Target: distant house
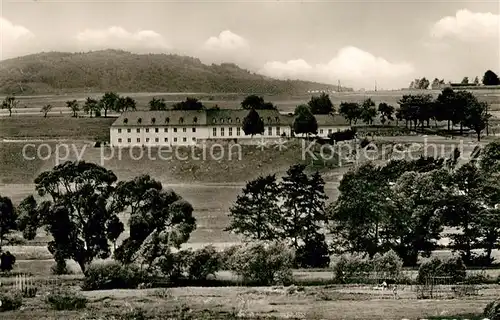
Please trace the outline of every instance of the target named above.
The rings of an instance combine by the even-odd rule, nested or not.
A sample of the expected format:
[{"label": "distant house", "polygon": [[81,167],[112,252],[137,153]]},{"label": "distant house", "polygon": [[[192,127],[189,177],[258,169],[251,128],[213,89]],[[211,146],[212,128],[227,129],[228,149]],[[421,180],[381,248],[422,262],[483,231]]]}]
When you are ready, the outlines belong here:
[{"label": "distant house", "polygon": [[[112,125],[110,129],[110,145],[117,147],[144,146],[161,146],[192,145],[207,140],[246,140],[251,141],[252,136],[244,134],[243,127],[243,121],[250,111],[242,109],[222,109],[214,110],[184,111],[180,110],[158,111],[136,111],[124,112]],[[267,139],[278,139],[283,136],[290,137],[293,129],[294,116],[282,114],[276,110],[257,110],[264,123],[264,133],[255,137]],[[318,129],[318,136],[327,137],[329,133],[350,128],[348,122],[341,116],[317,115]]]}]

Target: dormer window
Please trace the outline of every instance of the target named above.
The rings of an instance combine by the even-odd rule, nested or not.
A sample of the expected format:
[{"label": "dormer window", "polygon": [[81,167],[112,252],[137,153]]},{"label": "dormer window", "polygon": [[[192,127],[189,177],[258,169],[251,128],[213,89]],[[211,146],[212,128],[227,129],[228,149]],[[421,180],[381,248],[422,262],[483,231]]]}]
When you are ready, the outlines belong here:
[{"label": "dormer window", "polygon": [[236,118],[236,123],[240,123],[240,118]]},{"label": "dormer window", "polygon": [[220,120],[221,123],[224,123],[224,119],[222,117]]},{"label": "dormer window", "polygon": [[168,123],[170,122],[170,118],[168,116],[165,120],[165,123],[169,124]]},{"label": "dormer window", "polygon": [[279,121],[279,117],[276,117],[275,119],[277,124]]},{"label": "dormer window", "polygon": [[271,123],[272,122],[271,117],[268,117],[267,119],[268,123]]},{"label": "dormer window", "polygon": [[127,124],[128,122],[128,118],[125,118],[123,121],[124,124]]},{"label": "dormer window", "polygon": [[182,117],[180,118],[179,119],[179,123],[182,124],[183,124],[184,120]]},{"label": "dormer window", "polygon": [[227,122],[230,123],[232,123],[232,119],[231,118],[227,118]]},{"label": "dormer window", "polygon": [[217,122],[215,118],[213,118],[212,121],[214,123],[216,123]]},{"label": "dormer window", "polygon": [[197,117],[194,117],[193,120],[194,123],[197,123],[198,119]]},{"label": "dormer window", "polygon": [[155,118],[152,118],[151,121],[152,124],[155,124],[156,120]]},{"label": "dormer window", "polygon": [[142,122],[142,118],[138,118],[138,123],[141,124]]}]

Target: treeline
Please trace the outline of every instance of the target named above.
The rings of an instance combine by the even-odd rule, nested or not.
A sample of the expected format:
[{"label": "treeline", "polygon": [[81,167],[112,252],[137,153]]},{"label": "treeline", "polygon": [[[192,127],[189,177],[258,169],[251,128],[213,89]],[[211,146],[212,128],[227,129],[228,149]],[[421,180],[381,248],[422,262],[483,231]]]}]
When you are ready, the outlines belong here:
[{"label": "treeline", "polygon": [[336,202],[329,209],[334,251],[339,252],[362,253],[373,257],[375,254],[393,250],[401,257],[406,265],[416,265],[419,255],[428,256],[437,248],[445,227],[459,229],[458,233],[447,235],[451,241],[449,246],[453,251],[458,252],[467,265],[490,265],[493,261],[492,251],[500,248],[500,184],[498,179],[500,174],[500,143],[489,143],[484,149],[475,149],[469,161],[462,165],[458,164],[459,152],[455,150],[454,154],[448,159],[423,158],[412,161],[401,160],[389,162],[381,166],[366,164],[344,175],[339,187],[340,194]]},{"label": "treeline", "polygon": [[[457,150],[448,158],[421,157],[415,160],[393,160],[381,166],[367,163],[345,174],[339,185],[340,195],[334,203],[325,206],[324,182],[317,172],[310,177],[303,173],[304,166],[293,166],[281,182],[277,184],[274,176],[261,177],[248,183],[230,210],[231,221],[229,230],[255,240],[275,240],[287,242],[298,252],[296,265],[319,267],[327,265],[329,253],[358,253],[371,257],[393,250],[407,266],[416,266],[419,256],[428,256],[437,248],[445,227],[459,229],[459,233],[451,234],[450,249],[459,253],[466,265],[491,265],[494,259],[492,252],[500,247],[500,143],[488,144],[483,150],[476,149],[467,163],[458,165],[460,155]],[[331,247],[327,246],[325,238],[329,233],[332,237]]]},{"label": "treeline", "polygon": [[[464,77],[460,83],[460,85],[467,86],[478,86],[481,84],[485,86],[493,86],[500,85],[500,80],[497,74],[491,70],[487,70],[483,76],[481,82],[478,76],[475,77],[473,81],[469,81],[469,77]],[[448,86],[451,86],[451,81],[446,85],[444,79],[439,79],[435,78],[431,84],[429,80],[424,77],[420,79],[416,79],[409,84],[409,89],[428,89],[430,85],[432,90],[436,90],[443,89]]]}]

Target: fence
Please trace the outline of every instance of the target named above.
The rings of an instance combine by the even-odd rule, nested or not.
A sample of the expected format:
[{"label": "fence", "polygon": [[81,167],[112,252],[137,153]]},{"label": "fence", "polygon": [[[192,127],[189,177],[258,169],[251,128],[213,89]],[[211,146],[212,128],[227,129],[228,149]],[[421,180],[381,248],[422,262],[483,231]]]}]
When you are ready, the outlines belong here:
[{"label": "fence", "polygon": [[61,286],[62,284],[61,279],[55,278],[39,278],[26,274],[18,274],[9,278],[0,279],[0,287],[4,290],[21,292],[24,297],[34,297],[38,293],[40,293],[40,289],[48,290],[52,290]]},{"label": "fence", "polygon": [[474,296],[479,294],[480,287],[476,284],[464,282],[456,283],[452,277],[431,277],[419,284],[415,284],[415,281],[408,278],[397,279],[393,279],[385,277],[377,277],[372,276],[364,278],[360,277],[345,278],[340,291],[346,293],[365,294],[381,298],[410,299],[449,299],[467,296]]}]

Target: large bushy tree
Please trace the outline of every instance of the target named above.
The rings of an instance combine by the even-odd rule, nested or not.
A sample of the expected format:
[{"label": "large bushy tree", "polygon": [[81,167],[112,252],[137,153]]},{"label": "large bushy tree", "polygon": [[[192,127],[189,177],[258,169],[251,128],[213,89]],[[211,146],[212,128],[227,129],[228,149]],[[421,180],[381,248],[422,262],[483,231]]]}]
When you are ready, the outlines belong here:
[{"label": "large bushy tree", "polygon": [[6,236],[13,230],[17,229],[17,213],[10,198],[4,197],[0,195],[0,251],[1,253],[2,246]]},{"label": "large bushy tree", "polygon": [[230,209],[229,217],[231,218],[230,225],[225,229],[255,240],[271,240],[277,238],[277,222],[280,216],[278,201],[279,191],[275,175],[269,175],[264,177],[262,176],[254,180],[247,183],[241,194],[237,197],[236,202]]},{"label": "large bushy tree", "polygon": [[192,214],[194,208],[186,201],[172,190],[163,190],[161,183],[146,175],[127,181],[117,183],[114,204],[121,211],[126,210],[130,212],[129,226],[131,235],[115,250],[115,258],[124,263],[129,263],[140,260],[142,265],[146,265],[150,268],[154,266],[162,255],[168,255],[171,248],[180,248],[181,244],[187,242],[191,233],[196,228],[196,221]]},{"label": "large bushy tree", "polygon": [[109,221],[114,220],[119,211],[112,203],[111,198],[114,191],[114,186],[117,179],[114,173],[95,164],[81,161],[82,162],[66,162],[55,167],[51,170],[41,173],[35,180],[36,190],[40,196],[48,198],[48,200],[37,206],[31,197],[25,200],[22,207],[23,221],[22,225],[24,234],[30,238],[34,237],[36,228],[44,226],[54,239],[48,243],[48,248],[58,263],[63,264],[65,259],[72,259],[77,262],[83,272],[95,258],[106,258],[110,256],[109,229]]},{"label": "large bushy tree", "polygon": [[482,81],[483,84],[486,85],[500,85],[500,80],[497,74],[491,70],[487,70],[484,75]]},{"label": "large bushy tree", "polygon": [[349,121],[349,125],[352,125],[352,123],[356,124],[358,119],[361,117],[362,110],[359,104],[355,102],[342,102],[339,107],[339,114],[340,114]]},{"label": "large bushy tree", "polygon": [[116,110],[116,106],[118,103],[119,98],[120,98],[118,94],[113,92],[106,92],[101,98],[99,102],[100,107],[104,110],[104,116],[107,117],[107,112],[110,110]]},{"label": "large bushy tree", "polygon": [[263,134],[264,132],[264,123],[262,119],[258,113],[255,109],[251,109],[247,115],[243,120],[243,130],[246,136],[247,135],[251,135],[252,137],[257,134]]},{"label": "large bushy tree", "polygon": [[305,134],[307,135],[312,134],[317,134],[318,126],[316,119],[310,110],[310,107],[306,105],[299,105],[295,110],[295,119],[293,124],[294,134]]},{"label": "large bushy tree", "polygon": [[262,96],[252,95],[248,95],[250,96],[245,97],[243,101],[241,103],[242,108],[245,109],[266,110],[276,110],[277,108],[270,102],[266,102]]},{"label": "large bushy tree", "polygon": [[187,97],[185,100],[174,104],[172,107],[173,110],[205,110],[206,108],[203,104],[202,102],[195,98],[191,98]]},{"label": "large bushy tree", "polygon": [[335,110],[334,106],[329,97],[329,95],[323,92],[318,96],[312,96],[308,103],[308,105],[312,114],[334,114]]}]

